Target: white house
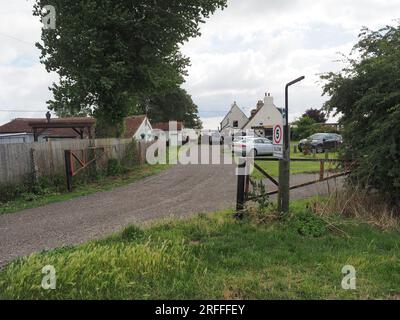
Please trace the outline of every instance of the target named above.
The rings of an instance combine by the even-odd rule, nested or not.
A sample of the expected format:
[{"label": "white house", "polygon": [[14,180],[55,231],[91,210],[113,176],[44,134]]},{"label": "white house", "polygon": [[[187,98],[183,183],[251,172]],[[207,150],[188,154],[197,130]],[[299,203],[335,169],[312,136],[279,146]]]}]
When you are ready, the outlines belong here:
[{"label": "white house", "polygon": [[125,119],[125,130],[124,137],[128,139],[135,138],[137,141],[144,140],[148,142],[154,140],[153,129],[151,124],[148,118],[144,115],[129,117]]},{"label": "white house", "polygon": [[254,130],[257,135],[271,139],[273,135],[273,126],[279,123],[283,123],[283,110],[275,106],[273,98],[269,92],[265,96],[264,103],[259,103],[256,109],[252,111],[251,117],[245,125],[241,128],[244,130]]},{"label": "white house", "polygon": [[235,101],[230,110],[223,120],[222,119],[220,130],[221,132],[225,132],[234,129],[240,129],[247,123],[249,119],[248,118],[245,114],[239,107]]}]

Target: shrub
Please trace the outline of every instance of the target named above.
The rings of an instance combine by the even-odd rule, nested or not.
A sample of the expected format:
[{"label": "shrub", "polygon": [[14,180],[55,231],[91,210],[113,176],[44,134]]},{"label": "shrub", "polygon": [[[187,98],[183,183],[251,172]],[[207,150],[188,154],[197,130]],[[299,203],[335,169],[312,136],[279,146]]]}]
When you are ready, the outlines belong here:
[{"label": "shrub", "polygon": [[110,176],[115,176],[120,174],[124,172],[124,168],[123,167],[117,159],[109,159],[107,163],[107,175]]},{"label": "shrub", "polygon": [[359,185],[372,191],[376,190],[382,195],[388,198],[391,204],[400,208],[400,88],[400,26],[389,26],[377,31],[363,29],[358,43],[353,50],[355,54],[348,59],[350,65],[338,73],[329,73],[321,77],[327,81],[323,92],[331,97],[324,106],[328,110],[343,114],[341,122],[344,126],[344,147],[343,154],[345,158],[357,160],[357,166],[351,175],[351,180]]},{"label": "shrub", "polygon": [[321,237],[326,234],[328,230],[326,222],[317,216],[307,211],[303,211],[294,215],[289,221],[289,225],[293,230],[297,232],[301,235],[306,236],[317,238]]}]

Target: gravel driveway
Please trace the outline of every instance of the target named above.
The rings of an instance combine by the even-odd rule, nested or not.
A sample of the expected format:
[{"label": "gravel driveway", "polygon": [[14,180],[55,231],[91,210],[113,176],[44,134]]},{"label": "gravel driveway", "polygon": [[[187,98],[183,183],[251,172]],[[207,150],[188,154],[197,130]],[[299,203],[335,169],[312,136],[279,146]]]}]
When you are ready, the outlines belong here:
[{"label": "gravel driveway", "polygon": [[[235,165],[189,165],[185,166],[177,165],[166,171],[127,186],[110,191],[100,193],[17,213],[4,215],[0,215],[0,267],[18,257],[28,255],[35,252],[52,249],[63,246],[80,244],[87,241],[100,238],[120,230],[128,225],[168,217],[181,217],[203,212],[212,212],[235,206],[236,186]],[[326,194],[328,190],[327,183],[293,191],[291,196],[295,199],[316,195],[317,189],[319,194]],[[300,175],[293,179],[295,183],[313,180],[313,175]]]}]

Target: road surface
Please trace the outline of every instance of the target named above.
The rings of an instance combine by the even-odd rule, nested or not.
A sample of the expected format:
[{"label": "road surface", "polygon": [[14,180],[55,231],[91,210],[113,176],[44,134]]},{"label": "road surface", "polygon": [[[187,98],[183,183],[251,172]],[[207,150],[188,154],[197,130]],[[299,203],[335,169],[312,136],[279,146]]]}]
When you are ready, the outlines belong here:
[{"label": "road surface", "polygon": [[[91,240],[100,238],[118,231],[131,224],[136,224],[163,218],[188,216],[199,213],[206,213],[234,207],[236,195],[236,178],[234,165],[177,165],[159,174],[120,188],[111,191],[99,193],[12,214],[0,215],[0,267],[16,258],[38,252],[64,246],[75,245]],[[297,199],[312,196],[318,193],[323,195],[328,193],[327,182],[318,185],[292,191],[292,198]],[[313,175],[300,175],[292,178],[293,183],[309,181],[314,179]],[[331,182],[330,189],[336,183]]]}]

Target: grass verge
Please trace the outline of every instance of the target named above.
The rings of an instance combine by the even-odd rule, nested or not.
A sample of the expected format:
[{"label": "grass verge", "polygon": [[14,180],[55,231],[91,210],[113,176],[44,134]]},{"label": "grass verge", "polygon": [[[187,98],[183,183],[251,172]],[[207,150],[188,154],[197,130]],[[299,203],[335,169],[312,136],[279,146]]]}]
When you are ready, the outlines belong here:
[{"label": "grass verge", "polygon": [[[65,248],[33,255],[16,261],[0,272],[0,299],[394,299],[400,295],[400,246],[398,230],[384,232],[358,220],[331,217],[342,232],[333,231],[310,211],[310,201],[297,201],[292,204],[293,218],[258,225],[251,221],[237,222],[232,217],[232,212],[227,211],[211,215],[201,215],[192,219],[161,223],[142,229],[133,226],[109,238],[72,248]],[[48,265],[54,266],[57,273],[57,290],[46,291],[41,288],[42,268]],[[350,291],[343,290],[341,284],[343,277],[342,268],[347,265],[353,265],[357,271],[357,290]]]},{"label": "grass verge", "polygon": [[[292,175],[296,174],[317,173],[320,171],[320,162],[298,162],[292,161],[290,170]],[[257,164],[273,177],[279,177],[279,162],[268,162],[258,161]],[[305,155],[302,153],[294,153],[292,149],[291,158],[312,159],[325,159],[325,154],[309,155]],[[262,174],[256,170],[254,170],[253,177],[256,179],[262,179],[264,178]],[[330,170],[335,168],[337,164],[331,163],[327,163],[325,169]],[[330,159],[336,159],[339,155],[336,153],[330,153],[329,156]]]}]

